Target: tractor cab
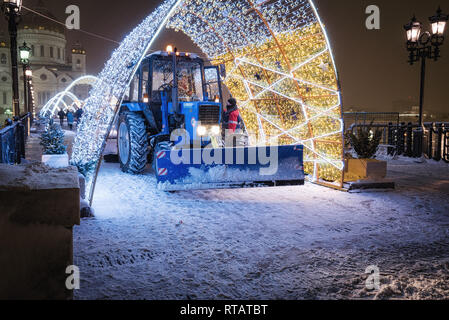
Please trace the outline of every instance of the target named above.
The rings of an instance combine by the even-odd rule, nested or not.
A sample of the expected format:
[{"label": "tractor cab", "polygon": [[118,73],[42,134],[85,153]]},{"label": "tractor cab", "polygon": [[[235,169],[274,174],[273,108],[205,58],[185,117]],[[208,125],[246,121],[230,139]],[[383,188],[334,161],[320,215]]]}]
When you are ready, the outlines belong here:
[{"label": "tractor cab", "polygon": [[150,134],[159,140],[170,135],[177,129],[184,129],[190,138],[186,143],[204,146],[208,145],[212,137],[217,137],[221,135],[222,96],[221,81],[218,67],[204,65],[204,61],[195,54],[175,52],[169,48],[166,52],[158,51],[145,58],[141,64],[131,84],[127,102],[123,104],[122,111],[141,111],[145,116]]}]

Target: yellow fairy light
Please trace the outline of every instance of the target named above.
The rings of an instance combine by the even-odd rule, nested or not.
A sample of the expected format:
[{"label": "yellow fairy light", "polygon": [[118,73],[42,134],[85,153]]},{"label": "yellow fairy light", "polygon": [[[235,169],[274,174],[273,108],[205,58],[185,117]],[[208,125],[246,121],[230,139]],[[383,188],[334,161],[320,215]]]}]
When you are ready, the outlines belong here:
[{"label": "yellow fairy light", "polygon": [[[280,144],[302,143],[305,148],[305,169],[314,181],[327,181],[333,183],[340,181],[343,167],[341,104],[337,78],[330,45],[316,9],[312,0],[165,0],[154,11],[128,34],[106,63],[84,104],[84,113],[73,148],[72,161],[80,167],[89,168],[86,186],[90,201],[92,198],[96,175],[107,136],[119,108],[118,102],[123,99],[140,64],[165,26],[185,33],[217,64],[226,64],[228,77],[224,81],[234,97],[240,101],[243,116],[249,129],[263,137],[267,144],[273,143],[273,136],[278,138]],[[113,96],[118,100],[116,107],[109,105]]]},{"label": "yellow fairy light", "polygon": [[227,76],[224,82],[234,97],[239,101],[247,129],[265,139],[265,143],[293,144],[302,143],[305,148],[305,168],[313,181],[340,183],[343,166],[342,122],[340,94],[333,58],[327,36],[312,1],[302,0],[241,1],[195,0],[187,0],[176,10],[167,26],[184,32],[213,60],[215,65],[226,64]]}]

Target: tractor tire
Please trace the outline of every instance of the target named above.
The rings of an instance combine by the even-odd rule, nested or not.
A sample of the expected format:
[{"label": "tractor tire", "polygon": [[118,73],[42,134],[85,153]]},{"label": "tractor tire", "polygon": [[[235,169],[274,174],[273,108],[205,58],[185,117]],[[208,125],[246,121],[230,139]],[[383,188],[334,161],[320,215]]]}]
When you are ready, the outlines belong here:
[{"label": "tractor tire", "polygon": [[123,112],[119,117],[117,142],[118,146],[120,166],[123,172],[133,174],[139,174],[143,172],[147,164],[147,156],[149,151],[149,147],[147,131],[143,116],[137,113],[131,112]]}]

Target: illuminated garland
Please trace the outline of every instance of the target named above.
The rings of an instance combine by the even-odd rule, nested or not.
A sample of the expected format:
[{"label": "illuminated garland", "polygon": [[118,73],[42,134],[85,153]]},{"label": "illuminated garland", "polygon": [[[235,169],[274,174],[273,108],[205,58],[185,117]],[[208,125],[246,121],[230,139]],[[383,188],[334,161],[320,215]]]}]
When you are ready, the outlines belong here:
[{"label": "illuminated garland", "polygon": [[187,0],[176,10],[167,27],[186,33],[213,61],[216,65],[225,64],[227,72],[225,83],[232,94],[239,102],[246,125],[250,131],[259,135],[260,144],[289,144],[300,143],[305,146],[306,171],[311,174],[312,181],[340,182],[343,167],[342,156],[342,137],[341,104],[334,63],[329,44],[313,3],[307,0],[235,1],[203,0]]},{"label": "illuminated garland", "polygon": [[[79,110],[84,102],[71,92],[70,92],[75,86],[80,85],[89,85],[93,86],[99,79],[98,77],[90,75],[86,75],[78,78],[71,83],[65,90],[57,94],[48,101],[42,108],[39,113],[41,117],[54,117],[56,110],[61,109],[66,110],[74,107],[75,105]],[[72,100],[72,105],[68,106],[64,99],[67,97]]]},{"label": "illuminated garland", "polygon": [[[98,162],[106,139],[122,99],[140,63],[164,26],[185,32],[216,64],[225,64],[228,72],[225,83],[242,107],[242,115],[248,128],[264,139],[265,143],[272,143],[275,137],[282,144],[302,143],[305,147],[306,171],[311,174],[313,181],[340,182],[342,167],[342,136],[341,103],[334,62],[327,37],[313,3],[307,0],[235,0],[231,1],[217,0],[166,0],[148,17],[127,36],[112,56],[99,76],[100,81],[95,84],[86,102],[85,111],[74,146],[72,158],[79,167]],[[88,177],[88,191],[91,191],[93,174]]]},{"label": "illuminated garland", "polygon": [[[73,147],[72,162],[79,167],[91,167],[92,163],[96,164],[98,169],[100,159],[108,133],[111,127],[120,104],[140,63],[145,56],[153,42],[165,25],[170,14],[182,1],[166,0],[149,16],[130,33],[113,53],[98,77],[100,80],[94,85],[86,102],[83,115]],[[95,172],[89,172],[86,187],[90,200],[92,200]]]},{"label": "illuminated garland", "polygon": [[[76,105],[76,109],[81,108],[83,101],[77,98],[77,96],[70,92],[63,91],[59,93],[49,100],[44,106],[40,112],[40,118],[51,118],[55,115],[58,110],[72,110]],[[66,102],[64,98],[69,98],[72,102],[69,106]]]}]

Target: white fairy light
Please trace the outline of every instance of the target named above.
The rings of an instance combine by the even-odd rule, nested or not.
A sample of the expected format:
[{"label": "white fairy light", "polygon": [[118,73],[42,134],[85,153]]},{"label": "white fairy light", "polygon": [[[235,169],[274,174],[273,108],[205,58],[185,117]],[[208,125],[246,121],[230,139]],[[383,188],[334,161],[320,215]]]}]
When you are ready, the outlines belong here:
[{"label": "white fairy light", "polygon": [[60,104],[63,103],[64,105],[64,98],[68,97],[77,104],[79,109],[84,101],[75,96],[71,91],[75,86],[80,85],[89,85],[93,86],[99,79],[98,77],[90,75],[86,75],[76,79],[63,91],[57,94],[47,102],[41,110],[39,114],[43,117],[50,117],[54,116],[55,110],[59,108]]},{"label": "white fairy light", "polygon": [[[85,103],[85,110],[73,148],[72,161],[79,166],[93,164],[98,166],[105,142],[125,93],[140,63],[161,31],[165,27],[184,32],[216,64],[225,63],[229,65],[228,76],[225,81],[232,94],[244,105],[243,114],[246,118],[254,114],[256,130],[268,144],[271,136],[265,132],[268,126],[292,143],[304,142],[305,148],[310,151],[304,158],[312,162],[312,180],[316,180],[331,166],[330,175],[335,175],[335,170],[343,170],[340,155],[343,140],[331,141],[336,147],[325,142],[342,132],[341,119],[341,102],[334,61],[328,39],[313,2],[309,0],[166,0],[125,38],[105,66]],[[87,188],[91,198],[95,174],[89,172]],[[256,105],[259,100],[271,101],[267,107]],[[270,116],[277,105],[280,114]],[[304,137],[301,133],[306,127],[309,131]],[[296,115],[286,114],[291,108]]]}]

